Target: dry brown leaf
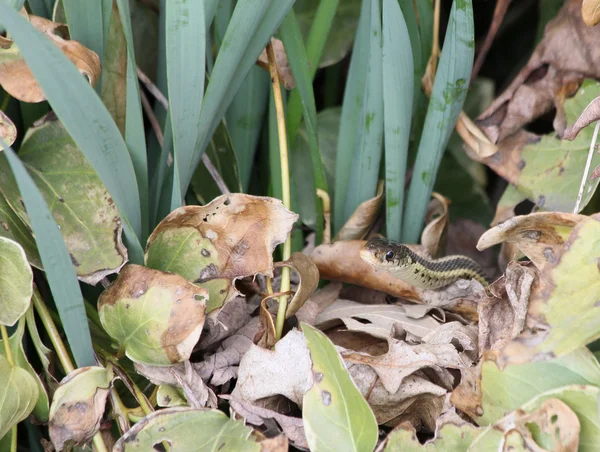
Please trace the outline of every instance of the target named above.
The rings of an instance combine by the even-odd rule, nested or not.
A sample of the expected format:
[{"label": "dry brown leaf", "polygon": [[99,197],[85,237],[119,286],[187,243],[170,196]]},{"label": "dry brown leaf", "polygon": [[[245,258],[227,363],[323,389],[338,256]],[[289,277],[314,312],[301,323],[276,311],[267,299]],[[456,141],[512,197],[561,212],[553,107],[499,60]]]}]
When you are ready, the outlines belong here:
[{"label": "dry brown leaf", "polygon": [[282,339],[278,341],[273,350],[268,350],[253,344],[243,357],[239,365],[237,385],[231,394],[234,398],[251,403],[275,395],[282,395],[301,407],[303,396],[312,386],[312,363],[307,345],[302,333],[295,329],[286,334]]},{"label": "dry brown leaf", "polygon": [[292,317],[304,304],[315,291],[317,289],[320,278],[318,269],[311,259],[303,253],[296,252],[291,255],[289,260],[282,262],[277,262],[275,265],[276,269],[284,266],[289,267],[297,273],[299,277],[299,283],[294,295],[289,303],[286,313],[286,318]]},{"label": "dry brown leaf", "polygon": [[585,24],[589,26],[593,26],[600,23],[600,0],[583,0],[581,8],[582,14],[582,18]]},{"label": "dry brown leaf", "polygon": [[[281,82],[282,82],[286,90],[291,90],[295,88],[295,80],[289,64],[287,55],[283,44],[281,40],[275,38],[271,38],[271,42],[275,56],[276,67]],[[263,50],[257,62],[259,66],[269,71],[269,64],[266,49]]]},{"label": "dry brown leaf", "polygon": [[588,217],[582,215],[557,212],[538,212],[532,214],[514,217],[494,227],[482,235],[477,245],[478,250],[482,250],[503,242],[513,243],[541,270],[547,265],[557,262],[560,250],[574,227]]},{"label": "dry brown leaf", "polygon": [[289,448],[289,444],[287,436],[283,434],[277,436],[272,438],[267,438],[260,441],[259,444],[261,448],[261,452],[288,452]]},{"label": "dry brown leaf", "polygon": [[360,240],[364,239],[371,228],[376,219],[383,202],[384,185],[383,181],[379,181],[375,197],[360,203],[353,213],[333,239],[333,241],[341,241]]},{"label": "dry brown leaf", "polygon": [[135,363],[135,368],[137,372],[145,377],[152,383],[157,386],[165,384],[176,387],[181,389],[190,407],[199,409],[208,406],[212,408],[217,408],[217,399],[215,394],[210,388],[206,386],[200,375],[192,366],[190,362],[186,361],[169,367],[161,366],[152,366]]},{"label": "dry brown leaf", "polygon": [[[12,96],[21,101],[36,103],[46,100],[44,93],[14,43],[10,48],[0,49],[0,85]],[[97,83],[101,70],[100,60],[97,54],[76,41],[63,39],[58,33],[68,34],[65,25],[56,23],[41,17],[30,16],[30,24],[41,32],[69,58],[83,76],[85,76],[93,87]]]},{"label": "dry brown leaf", "polygon": [[332,282],[322,288],[317,290],[305,304],[300,308],[296,314],[297,321],[306,323],[310,325],[314,325],[316,319],[320,312],[321,312],[331,305],[338,298],[343,286],[340,282]]},{"label": "dry brown leaf", "polygon": [[481,354],[490,350],[499,350],[511,340],[519,335],[524,330],[528,305],[532,287],[537,277],[537,270],[514,261],[509,265],[504,276],[489,287],[490,296],[479,304],[479,348]]},{"label": "dry brown leaf", "polygon": [[201,350],[206,350],[211,348],[215,344],[231,336],[250,321],[250,315],[248,311],[246,298],[237,297],[228,303],[215,315],[208,316],[205,323],[200,342],[198,343],[197,348]]},{"label": "dry brown leaf", "polygon": [[452,391],[450,400],[453,405],[462,412],[475,419],[483,414],[482,401],[481,378],[481,370],[483,359],[473,367],[461,370],[461,380],[458,386]]},{"label": "dry brown leaf", "polygon": [[496,153],[498,150],[498,146],[491,142],[489,138],[485,134],[462,110],[460,113],[455,127],[457,132],[464,141],[465,145],[469,147],[470,151],[475,153],[481,159],[489,157]]},{"label": "dry brown leaf", "polygon": [[479,223],[469,219],[458,219],[451,222],[448,229],[448,235],[446,249],[446,255],[464,255],[476,261],[487,275],[491,277],[498,275],[499,271],[497,261],[497,256],[495,250],[491,249],[482,251],[477,250],[477,242],[481,236],[488,228]]},{"label": "dry brown leaf", "polygon": [[600,97],[598,97],[593,100],[588,105],[581,114],[574,124],[573,124],[566,129],[563,135],[563,139],[568,140],[574,140],[582,129],[592,123],[600,119]]},{"label": "dry brown leaf", "polygon": [[596,44],[600,38],[600,29],[596,27],[585,27],[582,19],[581,10],[581,0],[567,0],[557,15],[546,27],[544,36],[526,65],[509,86],[476,121],[493,143],[497,143],[519,130],[526,124],[538,118],[555,107],[558,112],[554,121],[554,128],[560,136],[566,127],[563,105],[565,99],[576,91],[584,77],[600,78],[600,65],[595,63],[600,60],[600,50]]},{"label": "dry brown leaf", "polygon": [[4,142],[7,146],[11,146],[15,142],[17,135],[17,131],[16,127],[10,118],[2,111],[0,111],[0,137]]},{"label": "dry brown leaf", "polygon": [[460,324],[462,323],[454,321],[440,325],[439,327],[422,338],[423,344],[428,344],[433,346],[451,344],[455,346],[458,344],[463,351],[459,354],[465,357],[465,361],[469,361],[473,362],[477,360],[479,355],[478,350],[478,333],[476,327]]},{"label": "dry brown leaf", "polygon": [[274,346],[277,341],[276,334],[276,330],[274,316],[269,310],[267,306],[267,300],[272,297],[266,297],[261,302],[259,312],[259,317],[260,325],[259,330],[260,338],[257,343],[257,345],[263,348],[270,349]]},{"label": "dry brown leaf", "polygon": [[432,193],[433,198],[429,204],[426,215],[426,224],[421,236],[421,243],[432,257],[438,258],[444,255],[446,244],[449,221],[449,205],[452,201],[436,192]]}]

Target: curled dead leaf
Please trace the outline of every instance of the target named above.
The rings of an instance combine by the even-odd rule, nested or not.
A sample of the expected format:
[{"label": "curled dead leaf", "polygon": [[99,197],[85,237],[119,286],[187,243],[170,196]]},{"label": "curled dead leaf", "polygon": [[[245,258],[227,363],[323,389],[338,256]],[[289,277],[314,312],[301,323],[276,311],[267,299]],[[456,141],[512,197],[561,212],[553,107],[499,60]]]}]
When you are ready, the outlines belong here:
[{"label": "curled dead leaf", "polygon": [[[277,71],[281,82],[282,82],[286,90],[291,90],[295,88],[295,80],[289,64],[288,58],[282,41],[276,38],[271,38],[271,42],[274,52]],[[263,50],[257,62],[259,66],[269,71],[269,64],[266,49]]]},{"label": "curled dead leaf", "polygon": [[591,101],[581,114],[574,124],[573,124],[566,129],[563,135],[563,139],[568,140],[574,140],[582,129],[592,123],[600,119],[600,96]]},{"label": "curled dead leaf", "polygon": [[360,203],[353,213],[333,239],[334,242],[339,241],[360,240],[364,239],[374,223],[383,202],[383,197],[384,185],[383,181],[379,181],[375,197]]},{"label": "curled dead leaf", "polygon": [[581,5],[582,18],[585,24],[589,26],[593,26],[600,23],[600,0],[583,0],[582,7]]},{"label": "curled dead leaf", "polygon": [[275,263],[276,268],[288,266],[298,274],[300,281],[292,299],[289,303],[286,313],[286,318],[290,318],[298,311],[317,289],[320,277],[318,268],[308,256],[302,253],[297,252],[292,254],[287,261]]},{"label": "curled dead leaf", "polygon": [[16,127],[10,118],[2,111],[0,111],[0,137],[4,142],[7,146],[11,146],[15,142],[17,135],[17,131]]},{"label": "curled dead leaf", "polygon": [[[0,48],[0,85],[12,96],[21,101],[35,103],[46,100],[44,93],[17,48],[14,44],[9,48]],[[101,70],[101,63],[97,54],[76,41],[65,39],[60,34],[68,35],[66,26],[37,16],[30,16],[30,24],[41,32],[69,58],[83,76],[94,86],[98,81]]]},{"label": "curled dead leaf", "polygon": [[473,152],[481,158],[486,158],[491,156],[498,151],[498,146],[491,142],[489,138],[485,134],[462,110],[460,113],[455,127],[457,132],[469,148]]},{"label": "curled dead leaf", "polygon": [[421,243],[432,257],[437,258],[442,256],[445,250],[449,223],[449,205],[452,201],[438,193],[433,192],[432,195],[434,199],[430,201],[426,215],[426,225],[421,236]]}]

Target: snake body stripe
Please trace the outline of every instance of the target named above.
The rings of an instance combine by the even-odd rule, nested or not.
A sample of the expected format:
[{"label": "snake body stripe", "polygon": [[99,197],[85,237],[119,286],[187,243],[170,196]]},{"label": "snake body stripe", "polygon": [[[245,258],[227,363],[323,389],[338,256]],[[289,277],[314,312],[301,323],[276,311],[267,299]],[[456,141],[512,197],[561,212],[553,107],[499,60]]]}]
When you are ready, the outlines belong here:
[{"label": "snake body stripe", "polygon": [[420,288],[433,289],[441,288],[461,279],[475,279],[485,286],[489,283],[481,267],[473,260],[465,256],[459,255],[430,260],[418,255],[404,245],[385,239],[377,237],[369,240],[362,249],[360,254],[362,259],[378,270],[383,270],[404,281]]}]

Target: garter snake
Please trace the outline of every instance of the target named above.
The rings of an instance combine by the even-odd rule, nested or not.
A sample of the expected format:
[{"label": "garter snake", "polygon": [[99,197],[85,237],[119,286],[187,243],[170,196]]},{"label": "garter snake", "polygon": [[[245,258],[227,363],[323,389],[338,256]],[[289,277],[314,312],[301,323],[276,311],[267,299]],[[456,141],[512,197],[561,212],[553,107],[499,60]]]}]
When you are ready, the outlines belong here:
[{"label": "garter snake", "polygon": [[486,287],[489,283],[484,273],[480,267],[474,260],[462,255],[449,256],[433,260],[427,259],[416,254],[406,246],[380,237],[375,237],[368,240],[359,253],[361,258],[377,270],[387,271],[397,278],[418,287],[428,289],[435,289],[447,286],[460,279],[475,279]]}]

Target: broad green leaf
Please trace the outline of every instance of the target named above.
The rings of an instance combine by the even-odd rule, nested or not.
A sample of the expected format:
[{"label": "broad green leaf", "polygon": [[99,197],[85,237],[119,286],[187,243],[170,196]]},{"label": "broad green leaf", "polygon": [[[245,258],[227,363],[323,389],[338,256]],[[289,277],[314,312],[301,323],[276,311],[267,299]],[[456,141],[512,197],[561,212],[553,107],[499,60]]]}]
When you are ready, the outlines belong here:
[{"label": "broad green leaf", "polygon": [[[186,157],[179,159],[180,152],[185,156],[194,146],[198,130],[205,83],[205,61],[206,35],[204,2],[189,2],[181,0],[167,2],[166,19],[166,54],[169,108],[173,138],[173,147],[174,165],[190,164]],[[187,187],[179,186],[179,196],[185,195]],[[176,169],[180,174],[188,170],[180,166]],[[179,204],[184,200],[180,197]]]},{"label": "broad green leaf", "polygon": [[[511,182],[516,185],[520,192],[534,202],[543,199],[543,210],[569,212],[573,211],[577,197],[594,128],[594,123],[581,130],[574,141],[561,140],[553,133],[543,136],[537,143],[529,145],[523,148],[520,157],[523,164],[520,174]],[[567,123],[572,125],[593,98],[600,96],[600,83],[592,80],[586,80],[573,98],[569,99],[565,102],[564,107]],[[580,209],[584,208],[589,202],[596,190],[600,179],[596,178],[588,183],[583,195]],[[597,152],[593,155],[591,169],[600,164],[600,156]]]},{"label": "broad green leaf", "polygon": [[171,452],[183,452],[192,450],[200,452],[221,451],[259,452],[262,448],[250,438],[252,430],[244,425],[243,421],[229,419],[223,412],[215,410],[198,410],[190,408],[167,408],[150,414],[138,422],[118,440],[114,447],[113,452],[146,451],[152,450],[155,445],[165,441],[169,443]]},{"label": "broad green leaf", "polygon": [[391,432],[386,439],[384,452],[423,452],[427,451],[434,452],[442,451],[455,452],[465,452],[471,443],[478,435],[480,429],[473,425],[466,422],[460,425],[449,422],[443,425],[436,431],[436,435],[432,440],[428,440],[425,444],[421,444],[412,426],[401,425]]},{"label": "broad green leaf", "polygon": [[32,293],[33,274],[31,268],[27,262],[27,258],[23,249],[18,243],[10,239],[0,236],[0,324],[11,326],[15,324],[25,313],[30,306]]},{"label": "broad green leaf", "polygon": [[141,233],[141,214],[138,188],[136,182],[135,173],[124,142],[114,122],[94,91],[62,52],[52,43],[30,25],[27,20],[0,1],[0,15],[3,24],[14,39],[36,79],[43,89],[53,109],[95,170],[109,191],[122,216],[124,231],[130,246],[131,259],[135,261],[140,257],[141,248],[138,237]]},{"label": "broad green leaf", "polygon": [[333,232],[337,232],[343,225],[349,216],[345,213],[347,194],[350,184],[352,163],[355,157],[355,152],[359,142],[357,132],[361,126],[361,117],[366,88],[369,51],[371,15],[371,9],[369,1],[363,1],[358,28],[354,42],[351,61],[345,87],[338,137],[335,173],[335,196],[333,204]]},{"label": "broad green leaf", "polygon": [[509,365],[500,371],[493,360],[484,360],[482,367],[481,389],[482,393],[482,406],[483,414],[477,419],[478,425],[487,425],[492,424],[508,413],[516,409],[530,400],[547,391],[570,385],[585,385],[600,386],[600,365],[591,352],[585,348],[580,348],[564,356],[547,361],[537,361],[524,364]]},{"label": "broad green leaf", "polygon": [[582,220],[575,226],[551,263],[546,264],[540,274],[546,288],[544,291],[536,291],[530,300],[528,315],[540,328],[536,334],[520,337],[508,343],[502,351],[501,362],[526,362],[535,357],[563,356],[599,338],[600,334],[596,314],[600,281],[597,259],[600,254],[600,218],[596,216]]},{"label": "broad green leaf", "polygon": [[130,359],[136,363],[165,366],[189,359],[193,348],[199,338],[204,322],[208,291],[186,281],[183,277],[136,265],[126,265],[121,272],[117,280],[103,292],[98,301],[98,308],[100,320],[106,332],[117,341]]},{"label": "broad green leaf", "polygon": [[177,387],[170,385],[166,384],[162,384],[158,386],[157,395],[157,405],[161,407],[169,407],[188,406],[188,403],[181,391]]},{"label": "broad green leaf", "polygon": [[441,159],[464,102],[470,78],[474,54],[474,30],[471,0],[454,0],[441,55],[435,78],[427,114],[408,193],[405,212],[411,212],[406,217],[405,227],[402,233],[402,241],[408,243],[416,243],[420,235]]},{"label": "broad green leaf", "polygon": [[[524,415],[540,408],[543,403],[551,399],[557,399],[565,403],[576,415],[580,423],[579,445],[578,450],[584,452],[596,452],[600,439],[600,419],[598,415],[600,408],[600,389],[594,386],[578,385],[560,387],[543,393],[520,407]],[[505,442],[505,434],[496,424],[488,427],[478,436],[470,446],[469,451],[475,452],[485,450],[495,450]],[[528,430],[536,436],[536,440],[543,440],[544,436],[536,435],[535,426],[528,424]],[[510,429],[514,429],[514,423],[508,418]],[[568,435],[569,432],[559,432],[557,427],[556,434]],[[514,411],[506,418],[516,415]]]},{"label": "broad green leaf", "polygon": [[[23,341],[25,322],[24,317],[18,324],[17,328],[9,338],[9,342],[12,358],[16,366],[22,370],[25,370],[34,380],[38,390],[38,396],[33,409],[32,413],[39,421],[44,422],[48,421],[49,411],[49,399],[44,386],[41,380],[36,372],[29,362],[23,347]],[[0,339],[0,355],[7,358],[4,343]]]},{"label": "broad green leaf", "polygon": [[[43,197],[22,163],[11,148],[7,147],[2,152],[7,158],[17,182],[34,234],[38,238],[36,242],[49,285],[54,299],[73,355],[78,366],[83,366],[94,363],[95,359],[82,297],[77,278],[70,256],[56,223]],[[0,10],[4,7],[0,4]]]},{"label": "broad green leaf", "polygon": [[[353,41],[358,25],[361,7],[361,0],[322,0],[305,0],[296,2],[294,9],[296,11],[302,32],[307,44],[307,53],[312,65],[312,70],[316,71],[318,67],[324,68],[335,64],[342,60],[351,50]],[[317,42],[319,38],[321,42]]]},{"label": "broad green leaf", "polygon": [[383,107],[382,66],[382,39],[381,16],[379,5],[379,0],[371,0],[367,77],[366,84],[366,91],[362,93],[363,100],[357,132],[357,145],[354,150],[354,156],[350,173],[351,183],[348,187],[344,217],[349,218],[361,203],[376,196],[382,152],[383,136]]},{"label": "broad green leaf", "polygon": [[372,451],[377,442],[378,429],[375,417],[370,407],[350,377],[339,354],[332,343],[323,333],[303,322],[302,327],[311,356],[312,363],[313,387],[304,394],[302,415],[307,439],[311,451],[333,450],[354,451]]},{"label": "broad green leaf", "polygon": [[[107,275],[117,272],[127,260],[127,251],[121,240],[122,227],[117,210],[106,189],[90,164],[60,122],[48,120],[36,127],[29,130],[24,139],[19,155],[49,207],[64,239],[72,262],[80,279],[91,284],[96,284]],[[0,190],[19,217],[27,226],[31,223],[20,200],[19,190],[5,157],[0,156]]]},{"label": "broad green leaf", "polygon": [[404,190],[410,132],[411,119],[413,108],[414,80],[414,66],[409,33],[404,17],[397,0],[383,0],[383,47],[382,51],[383,73],[384,109],[386,192],[386,235],[390,240],[400,241],[402,226],[402,218],[404,203]]},{"label": "broad green leaf", "polygon": [[[55,447],[60,451],[68,443],[82,444],[89,441],[99,429],[102,418],[104,414],[106,402],[114,375],[112,371],[99,366],[90,366],[77,369],[71,372],[61,381],[59,386],[54,393],[50,410],[50,416],[48,425],[50,438]],[[76,415],[72,412],[76,409]]]},{"label": "broad green leaf", "polygon": [[35,406],[39,396],[39,391],[34,378],[25,370],[21,368],[10,364],[2,353],[0,356],[0,438],[4,436],[12,427],[23,420],[31,413]]}]

